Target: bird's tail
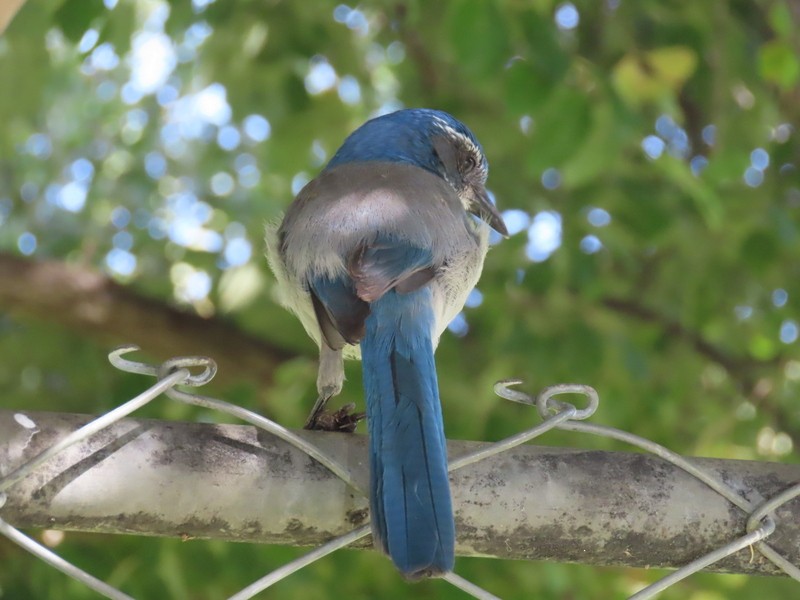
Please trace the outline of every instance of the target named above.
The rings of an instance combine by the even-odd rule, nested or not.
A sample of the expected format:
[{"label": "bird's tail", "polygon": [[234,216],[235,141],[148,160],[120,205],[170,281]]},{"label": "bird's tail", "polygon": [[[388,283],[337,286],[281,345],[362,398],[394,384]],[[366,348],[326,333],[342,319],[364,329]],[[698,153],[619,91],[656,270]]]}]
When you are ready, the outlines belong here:
[{"label": "bird's tail", "polygon": [[370,433],[371,507],[373,537],[377,545],[389,555],[399,570],[409,579],[441,575],[452,570],[454,562],[454,526],[448,477],[446,449],[431,338],[434,318],[429,287],[424,287],[411,293],[401,294],[391,290],[371,304],[371,312],[366,321],[366,331],[361,343],[368,421]]}]

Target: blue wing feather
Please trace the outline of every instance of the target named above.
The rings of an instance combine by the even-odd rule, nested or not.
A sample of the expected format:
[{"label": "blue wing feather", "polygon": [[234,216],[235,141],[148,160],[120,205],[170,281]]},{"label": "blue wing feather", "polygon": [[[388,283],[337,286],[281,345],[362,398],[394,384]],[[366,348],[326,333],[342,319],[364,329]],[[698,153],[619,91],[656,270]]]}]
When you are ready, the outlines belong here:
[{"label": "blue wing feather", "polygon": [[389,290],[395,288],[402,293],[408,293],[421,287],[433,278],[436,272],[432,264],[432,254],[430,250],[413,246],[385,235],[377,235],[372,241],[364,244],[355,251],[348,261],[348,274],[337,277],[317,276],[308,282],[315,312],[325,339],[330,347],[336,349],[341,348],[344,343],[356,344],[363,338],[365,321],[370,311],[369,304],[382,296]]}]

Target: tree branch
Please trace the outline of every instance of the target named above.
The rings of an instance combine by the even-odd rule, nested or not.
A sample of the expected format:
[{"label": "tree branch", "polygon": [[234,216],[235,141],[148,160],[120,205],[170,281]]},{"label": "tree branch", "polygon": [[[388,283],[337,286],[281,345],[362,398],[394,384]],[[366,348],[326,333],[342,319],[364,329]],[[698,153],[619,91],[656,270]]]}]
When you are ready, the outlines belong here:
[{"label": "tree branch", "polygon": [[731,356],[705,339],[698,333],[687,328],[679,322],[656,312],[656,311],[631,300],[619,298],[607,297],[602,300],[603,305],[612,310],[638,319],[642,321],[655,324],[663,328],[668,335],[681,339],[693,347],[695,351],[721,366],[734,378],[740,382],[748,393],[753,386],[755,378],[750,376],[749,371],[756,367],[773,366],[781,362],[777,360],[769,361],[760,361],[744,357]]},{"label": "tree branch", "polygon": [[0,309],[20,316],[55,323],[108,346],[133,342],[161,359],[188,354],[207,354],[219,362],[221,380],[230,381],[244,378],[259,383],[270,382],[275,368],[293,355],[241,331],[234,325],[219,318],[205,318],[179,310],[154,299],[143,296],[96,271],[57,261],[34,261],[0,252]]},{"label": "tree branch", "polygon": [[0,3],[0,34],[2,34],[11,22],[16,14],[26,1],[24,0],[6,0]]},{"label": "tree branch", "polygon": [[404,1],[394,5],[394,16],[399,36],[406,48],[411,61],[414,65],[418,74],[420,86],[428,98],[436,98],[440,85],[440,73],[442,69],[436,68],[436,61],[429,51],[417,29],[409,26],[407,17],[409,8]]},{"label": "tree branch", "polygon": [[612,310],[638,319],[662,327],[666,334],[683,341],[692,346],[697,353],[716,363],[724,369],[728,375],[737,385],[741,393],[772,420],[774,424],[791,437],[795,446],[800,445],[800,431],[793,424],[795,420],[792,414],[772,396],[772,379],[755,373],[755,369],[779,366],[784,361],[779,357],[769,360],[759,360],[747,357],[732,356],[706,340],[698,333],[687,328],[678,322],[663,315],[632,300],[617,298],[604,298],[602,304]]},{"label": "tree branch", "polygon": [[[303,452],[252,426],[201,424],[125,418],[67,449],[9,488],[1,518],[19,527],[42,527],[84,531],[204,538],[298,545],[318,545],[368,522],[367,500]],[[523,445],[451,473],[459,555],[491,556],[506,559],[544,560],[645,567],[678,567],[745,534],[747,515],[697,478],[653,455]],[[90,420],[88,416],[26,411],[24,421],[12,411],[0,411],[0,471],[6,475]],[[800,480],[800,465],[713,459],[691,459],[694,463],[754,501],[772,497]],[[367,479],[367,438],[362,435],[296,431],[328,455],[336,457],[363,487]],[[774,511],[777,528],[767,541],[795,565],[800,559],[800,502],[792,501]],[[708,567],[712,570],[756,574],[783,574],[759,553],[745,549]],[[489,444],[448,441],[448,454],[454,458]],[[369,537],[355,545],[369,546]]]}]

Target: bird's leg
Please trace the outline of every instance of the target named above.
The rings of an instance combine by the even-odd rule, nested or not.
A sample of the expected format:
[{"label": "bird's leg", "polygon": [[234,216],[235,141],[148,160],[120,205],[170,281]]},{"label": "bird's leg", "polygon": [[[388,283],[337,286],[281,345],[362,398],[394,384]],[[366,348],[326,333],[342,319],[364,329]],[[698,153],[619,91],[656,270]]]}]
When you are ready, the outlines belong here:
[{"label": "bird's leg", "polygon": [[366,414],[353,412],[355,405],[351,403],[346,405],[334,412],[324,410],[329,399],[340,393],[343,385],[344,377],[343,359],[341,349],[336,350],[332,349],[323,341],[320,348],[320,361],[317,382],[318,398],[304,426],[305,429],[318,430],[353,432],[359,422]]},{"label": "bird's leg", "polygon": [[327,403],[331,396],[319,395],[304,425],[304,429],[313,430],[320,429],[318,421]]},{"label": "bird's leg", "polygon": [[324,431],[338,431],[346,433],[353,433],[361,420],[365,418],[366,413],[362,412],[353,412],[355,408],[355,403],[349,403],[335,411],[325,411],[318,407],[323,406],[328,398],[319,397],[315,406],[304,427],[306,429]]}]

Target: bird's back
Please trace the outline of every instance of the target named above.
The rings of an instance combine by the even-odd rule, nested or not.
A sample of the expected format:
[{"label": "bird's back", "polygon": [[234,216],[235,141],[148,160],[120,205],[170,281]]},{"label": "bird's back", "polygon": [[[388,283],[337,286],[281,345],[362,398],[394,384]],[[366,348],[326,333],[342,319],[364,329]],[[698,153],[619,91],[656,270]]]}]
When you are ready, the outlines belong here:
[{"label": "bird's back", "polygon": [[[436,320],[435,339],[461,308],[467,295],[478,279],[487,247],[488,228],[466,214],[454,190],[440,177],[413,165],[375,161],[342,165],[324,172],[304,188],[289,209],[278,232],[279,250],[289,276],[301,285],[321,277],[333,279],[350,277],[348,261],[359,251],[376,243],[386,245],[390,239],[406,247],[422,249],[429,253],[433,277],[429,283],[432,289]],[[321,253],[319,248],[334,249]]]}]

